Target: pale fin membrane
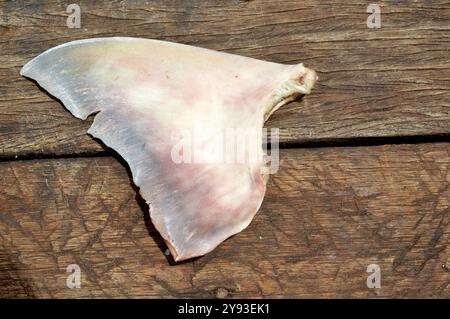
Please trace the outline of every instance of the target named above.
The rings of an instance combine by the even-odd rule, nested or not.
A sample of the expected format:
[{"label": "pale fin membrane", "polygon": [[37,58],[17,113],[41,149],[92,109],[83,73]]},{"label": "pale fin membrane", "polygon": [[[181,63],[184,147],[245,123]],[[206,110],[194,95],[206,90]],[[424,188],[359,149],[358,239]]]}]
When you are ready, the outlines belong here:
[{"label": "pale fin membrane", "polygon": [[[192,153],[191,161],[174,161],[174,146],[185,140],[187,131],[195,141],[195,132],[212,129],[260,129],[270,114],[285,103],[310,92],[317,78],[315,72],[301,65],[283,65],[191,46],[156,40],[115,37],[83,40],[66,43],[48,50],[26,64],[21,71],[22,75],[36,80],[41,87],[60,100],[73,115],[81,119],[98,112],[88,133],[101,140],[120,154],[129,164],[134,182],[140,189],[140,193],[149,205],[152,222],[165,240],[175,260],[178,261],[206,254],[227,238],[247,227],[261,205],[265,191],[265,180],[262,175],[263,153],[257,160],[231,163],[215,162],[197,163]],[[204,144],[216,143],[217,139],[209,139]],[[262,141],[258,136],[255,142],[261,145]]]}]

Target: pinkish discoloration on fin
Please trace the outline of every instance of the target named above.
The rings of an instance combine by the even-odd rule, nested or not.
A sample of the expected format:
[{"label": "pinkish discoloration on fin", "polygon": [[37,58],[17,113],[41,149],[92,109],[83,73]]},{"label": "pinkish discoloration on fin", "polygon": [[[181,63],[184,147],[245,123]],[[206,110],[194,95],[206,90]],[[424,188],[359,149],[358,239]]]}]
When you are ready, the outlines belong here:
[{"label": "pinkish discoloration on fin", "polygon": [[[83,119],[94,113],[98,112],[88,133],[100,139],[107,145],[116,150],[129,164],[135,184],[140,187],[140,193],[149,205],[152,221],[165,240],[175,260],[178,261],[208,253],[228,237],[243,230],[250,222],[262,203],[265,191],[265,177],[261,173],[263,154],[255,162],[223,163],[176,163],[173,159],[174,133],[181,128],[191,132],[195,129],[212,127],[217,129],[238,128],[260,129],[267,118],[279,107],[303,94],[309,94],[317,78],[315,72],[301,65],[282,65],[190,46],[155,40],[117,37],[74,41],[48,50],[25,65],[20,74],[35,80],[51,94],[59,99],[74,116]],[[209,147],[215,140],[207,140],[202,147]]]}]

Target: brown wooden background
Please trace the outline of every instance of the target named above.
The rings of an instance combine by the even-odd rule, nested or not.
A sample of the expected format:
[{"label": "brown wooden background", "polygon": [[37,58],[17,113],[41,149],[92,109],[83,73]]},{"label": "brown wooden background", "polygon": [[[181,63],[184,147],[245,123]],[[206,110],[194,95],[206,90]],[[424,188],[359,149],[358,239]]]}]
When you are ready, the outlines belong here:
[{"label": "brown wooden background", "polygon": [[[197,1],[0,1],[0,297],[409,297],[450,297],[449,223],[450,201],[450,1],[372,1],[381,5],[382,29],[369,29],[366,25],[368,1],[268,1]],[[207,256],[176,265],[164,254],[165,248],[161,238],[148,220],[148,210],[132,184],[126,164],[112,151],[86,134],[93,118],[84,122],[73,118],[61,105],[31,82],[19,76],[19,69],[29,60],[50,47],[75,39],[116,35],[152,38],[179,42],[282,63],[304,63],[318,72],[320,80],[313,94],[282,108],[267,122],[267,127],[280,127],[282,143],[280,171],[270,179],[263,206],[248,229],[228,240]],[[81,6],[81,29],[67,29],[65,7],[74,2]],[[75,263],[81,266],[82,289],[66,288],[66,266]],[[367,289],[367,265],[380,264],[382,280],[380,289]]]}]

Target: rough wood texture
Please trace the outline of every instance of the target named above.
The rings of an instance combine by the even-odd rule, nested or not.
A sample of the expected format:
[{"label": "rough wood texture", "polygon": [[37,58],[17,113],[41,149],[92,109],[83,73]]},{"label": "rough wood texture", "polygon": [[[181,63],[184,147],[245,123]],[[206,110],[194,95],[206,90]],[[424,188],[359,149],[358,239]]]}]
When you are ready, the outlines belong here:
[{"label": "rough wood texture", "polygon": [[[104,152],[102,145],[85,134],[93,119],[83,122],[75,119],[56,101],[31,82],[19,76],[19,69],[29,60],[50,47],[75,39],[120,35],[169,40],[282,63],[302,62],[319,72],[320,81],[312,95],[284,107],[273,115],[266,126],[281,128],[281,141],[290,144],[361,138],[406,136],[450,134],[450,1],[376,1],[382,8],[382,29],[367,29],[367,1],[272,1],[266,0],[244,1],[77,1],[82,11],[82,29],[67,29],[66,1],[0,1],[0,160],[0,244],[0,297],[445,297],[450,298],[449,222],[450,202],[450,143],[431,144],[295,149],[282,150],[281,169],[269,182],[263,206],[248,229],[228,240],[207,256],[177,265],[164,255],[165,245],[149,221],[147,208],[131,183],[125,164],[112,157],[95,157]],[[82,289],[68,289],[66,267],[75,263],[81,266]],[[366,288],[367,266],[373,263],[381,266],[381,289]],[[14,161],[13,157],[68,156],[83,154],[90,158],[51,159]]]},{"label": "rough wood texture", "polygon": [[448,1],[377,1],[382,7],[382,29],[370,29],[366,27],[368,1],[274,1],[270,0],[250,1],[168,1],[153,1],[79,1],[82,13],[82,29],[68,29],[66,25],[66,2],[54,1],[0,1],[0,14],[0,157],[101,152],[104,148],[85,133],[92,121],[82,122],[71,117],[60,104],[42,92],[31,82],[19,76],[19,69],[29,60],[50,47],[75,39],[120,35],[164,39],[284,63],[302,62],[319,72],[320,80],[314,94],[284,108],[273,115],[266,125],[281,128],[281,139],[285,142],[300,142],[359,137],[450,134],[450,66],[448,57],[450,48],[450,5]]},{"label": "rough wood texture", "polygon": [[[161,239],[148,221],[147,209],[132,187],[125,167],[111,157],[1,162],[0,170],[0,297],[304,297],[450,297],[449,249],[450,143],[432,144],[283,150],[281,170],[269,182],[267,196],[259,213],[248,229],[228,240],[207,256],[174,266],[163,253],[165,249]],[[74,263],[80,265],[82,272],[82,289],[66,289],[66,266]],[[381,266],[381,289],[366,288],[367,266],[373,263]]]}]

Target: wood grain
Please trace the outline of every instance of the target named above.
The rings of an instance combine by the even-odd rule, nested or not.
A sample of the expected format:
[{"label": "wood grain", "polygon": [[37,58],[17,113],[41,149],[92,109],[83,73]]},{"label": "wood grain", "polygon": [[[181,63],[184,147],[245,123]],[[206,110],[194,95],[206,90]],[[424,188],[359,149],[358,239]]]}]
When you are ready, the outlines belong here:
[{"label": "wood grain", "polygon": [[33,83],[19,76],[19,69],[29,60],[50,47],[75,39],[110,36],[134,36],[174,41],[282,63],[303,63],[319,72],[320,81],[313,94],[276,112],[266,126],[281,128],[281,141],[287,143],[297,143],[354,138],[450,134],[450,3],[446,1],[378,1],[382,10],[382,29],[367,29],[367,1],[272,1],[266,0],[244,1],[180,1],[78,1],[82,14],[82,29],[69,29],[66,25],[66,2],[53,1],[0,1],[0,157],[61,155],[68,154],[96,154],[104,151],[103,146],[85,134],[93,119],[83,122],[74,118],[56,101],[43,92]]},{"label": "wood grain", "polygon": [[[450,143],[322,148],[282,150],[281,170],[270,179],[266,197],[259,213],[247,229],[228,240],[207,256],[175,265],[164,255],[165,247],[160,237],[148,220],[147,209],[131,184],[126,167],[114,158],[108,157],[0,162],[0,297],[311,297],[450,297],[449,223],[450,201]],[[77,263],[83,272],[81,289],[66,289],[66,266]],[[381,289],[368,289],[366,285],[368,264],[378,264],[381,268]]]}]

